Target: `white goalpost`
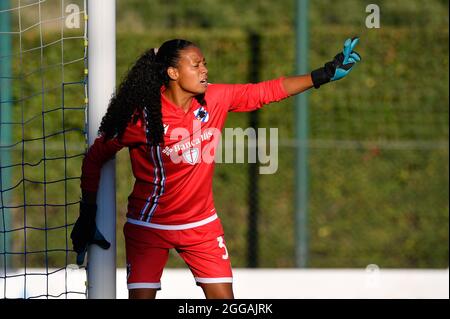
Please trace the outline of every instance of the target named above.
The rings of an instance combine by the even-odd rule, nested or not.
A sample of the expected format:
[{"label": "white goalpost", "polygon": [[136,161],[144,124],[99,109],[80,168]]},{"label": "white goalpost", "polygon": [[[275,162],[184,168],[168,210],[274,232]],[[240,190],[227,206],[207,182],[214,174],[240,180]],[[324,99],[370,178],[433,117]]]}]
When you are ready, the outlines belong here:
[{"label": "white goalpost", "polygon": [[[89,145],[93,144],[102,118],[106,111],[110,99],[115,89],[116,63],[115,28],[115,0],[90,1],[88,3],[88,95],[89,99],[88,116],[88,137]],[[107,251],[95,245],[91,245],[88,251],[88,298],[93,299],[103,298],[108,299],[116,299],[116,214],[115,191],[115,161],[114,159],[105,164],[102,170],[97,199],[97,226],[100,231],[112,245]]]}]

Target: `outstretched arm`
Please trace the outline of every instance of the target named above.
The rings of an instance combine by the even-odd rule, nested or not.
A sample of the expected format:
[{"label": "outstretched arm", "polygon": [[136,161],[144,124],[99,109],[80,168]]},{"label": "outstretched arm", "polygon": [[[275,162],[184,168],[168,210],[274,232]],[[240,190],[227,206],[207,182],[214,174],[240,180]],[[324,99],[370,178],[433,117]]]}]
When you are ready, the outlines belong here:
[{"label": "outstretched arm", "polygon": [[318,88],[322,85],[332,81],[338,80],[346,76],[351,70],[354,65],[362,59],[359,54],[353,50],[359,41],[359,37],[353,37],[355,38],[345,40],[343,51],[337,54],[332,61],[328,62],[322,67],[311,72],[311,74],[287,77],[284,79],[282,84],[286,92],[290,95],[298,94],[313,87]]},{"label": "outstretched arm", "polygon": [[288,94],[291,95],[295,95],[307,90],[313,87],[314,86],[311,75],[307,73],[307,75],[294,76],[286,77],[284,78],[282,83],[283,87]]}]

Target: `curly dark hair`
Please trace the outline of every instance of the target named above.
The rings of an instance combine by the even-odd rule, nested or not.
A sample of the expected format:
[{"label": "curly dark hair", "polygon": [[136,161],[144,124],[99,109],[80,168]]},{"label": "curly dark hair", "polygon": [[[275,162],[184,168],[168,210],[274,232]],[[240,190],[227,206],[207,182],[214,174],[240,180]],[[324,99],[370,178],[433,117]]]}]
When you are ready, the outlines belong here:
[{"label": "curly dark hair", "polygon": [[[177,67],[180,57],[180,51],[191,46],[197,46],[190,41],[179,39],[173,39],[163,43],[156,55],[153,48],[144,52],[128,72],[119,86],[116,92],[111,99],[106,113],[102,119],[99,129],[99,134],[103,135],[105,141],[115,137],[121,137],[130,121],[136,123],[141,113],[145,119],[147,143],[151,145],[157,145],[164,142],[163,138],[164,132],[162,120],[161,103],[161,94],[160,90],[163,84],[167,87],[170,79],[167,73],[168,67]],[[205,104],[203,95],[196,97],[201,105]]]}]

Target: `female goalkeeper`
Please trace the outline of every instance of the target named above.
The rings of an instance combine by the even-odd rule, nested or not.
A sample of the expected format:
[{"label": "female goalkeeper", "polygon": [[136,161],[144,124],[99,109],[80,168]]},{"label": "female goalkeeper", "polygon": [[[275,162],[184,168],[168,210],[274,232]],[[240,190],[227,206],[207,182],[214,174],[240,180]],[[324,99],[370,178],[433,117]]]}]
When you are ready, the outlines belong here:
[{"label": "female goalkeeper", "polygon": [[81,178],[82,200],[80,206],[80,215],[71,234],[74,249],[78,254],[77,263],[82,265],[87,246],[94,243],[106,249],[110,245],[98,231],[95,223],[96,211],[96,198],[102,165],[114,156],[122,147],[128,147],[135,181],[128,203],[127,221],[124,226],[127,269],[127,282],[130,298],[155,298],[157,290],[161,289],[160,279],[168,257],[169,249],[174,248],[188,265],[197,283],[203,290],[206,298],[233,298],[232,281],[232,270],[221,223],[215,209],[212,192],[212,182],[214,167],[214,150],[218,143],[228,112],[246,112],[258,109],[265,105],[345,77],[361,57],[353,50],[359,38],[345,40],[343,51],[322,67],[306,75],[283,77],[255,84],[209,84],[207,64],[201,50],[192,42],[178,39],[167,41],[157,50],[150,49],[141,56],[130,70],[112,98],[99,128],[99,136],[89,149],[83,161]]}]

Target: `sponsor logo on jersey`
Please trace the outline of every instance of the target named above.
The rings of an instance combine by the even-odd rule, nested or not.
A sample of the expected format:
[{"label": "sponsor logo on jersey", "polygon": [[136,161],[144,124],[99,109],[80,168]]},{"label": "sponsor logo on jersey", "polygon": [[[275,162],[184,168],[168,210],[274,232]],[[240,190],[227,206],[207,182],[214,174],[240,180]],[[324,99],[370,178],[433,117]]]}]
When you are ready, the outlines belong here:
[{"label": "sponsor logo on jersey", "polygon": [[[172,147],[165,146],[165,147],[162,151],[165,155],[170,156],[171,152],[176,152],[185,151],[196,147],[205,141],[209,141],[213,135],[213,133],[209,130],[207,130],[202,133],[199,138],[196,138],[191,141],[185,142],[180,142],[176,144]],[[190,133],[186,131],[186,134]],[[173,130],[172,133],[174,132]]]},{"label": "sponsor logo on jersey", "polygon": [[206,109],[206,108],[202,106],[194,111],[193,111],[195,118],[203,123],[204,123],[208,122],[209,118],[209,114]]}]

